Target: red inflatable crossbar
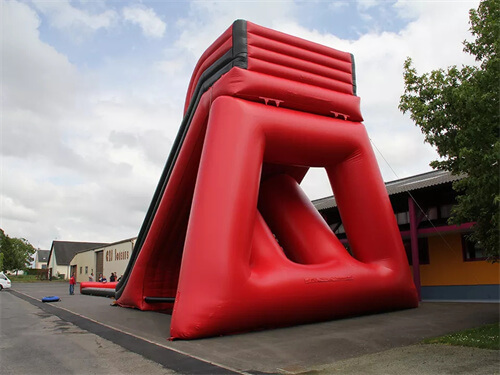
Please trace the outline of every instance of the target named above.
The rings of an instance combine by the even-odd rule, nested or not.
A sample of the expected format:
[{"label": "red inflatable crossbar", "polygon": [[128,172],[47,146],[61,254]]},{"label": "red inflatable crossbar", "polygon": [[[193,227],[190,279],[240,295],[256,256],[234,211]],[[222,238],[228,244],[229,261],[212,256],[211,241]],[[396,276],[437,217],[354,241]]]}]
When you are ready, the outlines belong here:
[{"label": "red inflatable crossbar", "polygon": [[[352,55],[242,21],[236,21],[203,55],[195,69],[189,86],[183,122],[138,238],[128,267],[116,293],[118,305],[143,309],[172,311],[171,337],[188,339],[337,318],[342,316],[418,306],[418,300],[395,219],[359,110],[359,99],[356,95]],[[309,167],[323,167],[327,171],[352,252],[348,253],[301,190],[299,184]]]},{"label": "red inflatable crossbar", "polygon": [[81,282],[80,285],[80,293],[81,293],[83,289],[87,288],[104,289],[115,289],[118,282]]}]

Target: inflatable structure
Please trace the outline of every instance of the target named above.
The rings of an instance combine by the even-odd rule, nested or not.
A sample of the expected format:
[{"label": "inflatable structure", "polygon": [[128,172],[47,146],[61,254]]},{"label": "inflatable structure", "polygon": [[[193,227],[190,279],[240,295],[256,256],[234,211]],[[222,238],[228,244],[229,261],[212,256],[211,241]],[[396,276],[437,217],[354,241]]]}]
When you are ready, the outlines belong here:
[{"label": "inflatable structure", "polygon": [[[396,221],[362,120],[356,88],[352,55],[259,26],[239,19],[207,49],[195,68],[188,90],[183,121],[139,235],[127,269],[116,289],[117,302],[121,306],[172,312],[171,339],[189,339],[326,320],[352,315],[415,307],[418,301]],[[322,167],[326,169],[353,255],[349,254],[302,191],[299,185],[309,167]]]},{"label": "inflatable structure", "polygon": [[115,290],[118,282],[80,282],[80,294],[92,295],[110,297],[115,297]]},{"label": "inflatable structure", "polygon": [[60,301],[60,297],[58,296],[46,296],[41,299],[42,302],[58,302]]}]

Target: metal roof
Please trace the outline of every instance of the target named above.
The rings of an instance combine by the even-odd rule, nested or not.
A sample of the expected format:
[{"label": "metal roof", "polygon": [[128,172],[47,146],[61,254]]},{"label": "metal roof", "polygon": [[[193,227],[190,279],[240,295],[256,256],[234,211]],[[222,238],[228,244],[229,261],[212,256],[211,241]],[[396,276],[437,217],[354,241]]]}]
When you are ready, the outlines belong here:
[{"label": "metal roof", "polygon": [[104,249],[102,248],[113,246],[127,242],[132,242],[137,240],[137,237],[133,237],[126,239],[111,243],[107,243],[97,246],[89,248],[84,249],[77,252],[75,255],[84,252],[97,250]]},{"label": "metal roof", "polygon": [[83,242],[61,241],[53,241],[52,246],[50,252],[49,258],[50,260],[53,251],[55,251],[57,264],[60,265],[69,265],[71,260],[77,252],[99,246],[106,245],[108,243]]},{"label": "metal roof", "polygon": [[[438,170],[387,182],[385,184],[389,196],[404,192],[408,192],[428,187],[451,182],[464,178],[466,175],[452,175],[450,172],[442,170]],[[329,208],[336,207],[335,197],[331,196],[315,200],[312,202],[318,211]]]},{"label": "metal roof", "polygon": [[50,250],[37,250],[37,256],[38,262],[47,262],[50,252]]}]

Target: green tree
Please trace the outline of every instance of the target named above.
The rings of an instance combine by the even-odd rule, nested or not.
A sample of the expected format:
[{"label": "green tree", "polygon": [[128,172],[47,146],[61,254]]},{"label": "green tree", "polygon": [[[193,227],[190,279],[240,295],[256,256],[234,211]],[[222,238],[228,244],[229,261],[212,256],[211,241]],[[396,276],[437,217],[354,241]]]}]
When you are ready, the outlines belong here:
[{"label": "green tree", "polygon": [[5,234],[1,228],[0,230],[0,258],[2,258],[1,270],[5,272],[6,270],[13,271],[23,270],[27,269],[31,261],[32,256],[36,250],[25,238],[12,238]]},{"label": "green tree", "polygon": [[440,69],[419,76],[409,57],[405,62],[404,68],[405,91],[400,100],[399,109],[404,113],[409,112],[412,119],[425,135],[425,141],[436,147],[441,159],[431,162],[431,167],[447,170],[455,174],[463,174],[467,177],[454,183],[453,187],[458,192],[457,203],[452,212],[450,223],[477,222],[470,238],[483,247],[490,261],[499,261],[499,207],[500,201],[499,188],[500,184],[499,177],[500,173],[499,162],[500,151],[499,134],[499,114],[500,62],[498,57],[500,38],[500,0],[483,0],[477,10],[470,9],[470,30],[475,38],[472,42],[464,41],[464,51],[474,56],[477,62],[477,66],[450,67],[446,70]]}]

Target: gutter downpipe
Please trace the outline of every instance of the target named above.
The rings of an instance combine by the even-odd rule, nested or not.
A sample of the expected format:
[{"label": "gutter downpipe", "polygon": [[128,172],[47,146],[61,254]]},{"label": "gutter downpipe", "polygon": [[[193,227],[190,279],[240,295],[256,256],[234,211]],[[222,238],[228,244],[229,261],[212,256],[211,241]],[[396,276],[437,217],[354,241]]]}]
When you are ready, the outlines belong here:
[{"label": "gutter downpipe", "polygon": [[415,204],[411,196],[407,198],[408,200],[410,227],[411,248],[412,254],[412,266],[414,283],[417,290],[418,296],[419,301],[421,301],[421,291],[420,268],[419,260],[418,241],[418,226],[419,222],[416,213]]}]

